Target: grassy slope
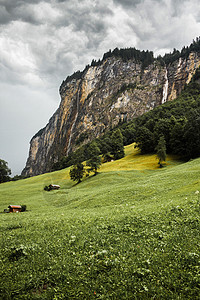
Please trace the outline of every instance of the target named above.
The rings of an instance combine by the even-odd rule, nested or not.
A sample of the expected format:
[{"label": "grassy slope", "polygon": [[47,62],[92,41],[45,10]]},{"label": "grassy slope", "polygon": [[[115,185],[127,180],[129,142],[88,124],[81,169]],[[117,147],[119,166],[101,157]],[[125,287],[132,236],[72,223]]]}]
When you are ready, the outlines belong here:
[{"label": "grassy slope", "polygon": [[[144,174],[136,171],[140,170],[141,172],[156,170],[159,172],[156,155],[140,155],[138,150],[134,148],[134,144],[125,147],[125,157],[120,160],[103,164],[99,170],[100,174],[96,178],[92,177],[83,180],[82,184],[73,188],[74,182],[70,181],[69,174],[69,169],[54,172],[45,174],[24,180],[2,184],[0,186],[0,212],[10,204],[26,204],[30,210],[38,209],[38,205],[42,209],[46,209],[46,198],[52,198],[55,203],[56,198],[63,199],[71,197],[73,201],[74,194],[80,190],[82,194],[82,189],[86,184],[86,191],[89,186],[87,193],[93,193],[93,190],[97,190],[96,193],[100,195],[100,191],[97,191],[100,187],[99,181],[103,189],[105,188],[103,185],[109,186],[118,181],[118,176],[120,176],[120,171],[132,171],[131,178],[135,176],[140,178]],[[60,191],[56,191],[49,194],[43,191],[43,187],[51,183],[58,184],[63,188]],[[166,164],[168,167],[180,164],[180,161],[176,160],[176,158],[168,155]],[[124,172],[121,174],[123,182],[127,180]],[[51,207],[51,202],[47,204]],[[107,174],[108,171],[111,174]]]},{"label": "grassy slope", "polygon": [[[199,221],[200,223],[198,196],[195,191],[200,190],[200,179],[199,175],[200,159],[183,164],[168,156],[167,168],[158,169],[155,156],[140,156],[131,144],[126,149],[126,157],[119,161],[104,164],[97,176],[85,179],[81,184],[76,185],[69,180],[68,170],[63,170],[16,182],[12,182],[0,185],[0,212],[10,204],[26,204],[28,208],[27,213],[15,214],[0,214],[2,239],[1,246],[0,262],[2,266],[0,273],[1,277],[0,298],[7,299],[91,299],[198,299],[200,286],[199,260]],[[61,184],[61,191],[43,192],[43,186],[50,183]]]}]

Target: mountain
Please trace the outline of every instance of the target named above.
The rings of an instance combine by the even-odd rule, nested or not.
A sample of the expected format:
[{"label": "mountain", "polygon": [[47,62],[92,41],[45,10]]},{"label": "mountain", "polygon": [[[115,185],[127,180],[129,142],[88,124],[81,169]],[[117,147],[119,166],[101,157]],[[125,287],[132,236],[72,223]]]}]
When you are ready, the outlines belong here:
[{"label": "mountain", "polygon": [[60,87],[60,93],[61,99],[60,106],[51,118],[45,128],[41,129],[31,140],[28,160],[22,174],[26,176],[32,176],[44,173],[51,170],[52,165],[78,147],[77,144],[86,143],[99,136],[122,121],[128,121],[168,101],[175,99],[181,92],[186,84],[190,82],[197,69],[200,65],[200,41],[198,40],[189,47],[183,48],[181,52],[176,50],[171,54],[155,59],[152,52],[146,51],[140,51],[133,48],[125,49],[116,49],[112,52],[106,53],[101,61],[92,61],[91,65],[86,67],[82,72],[78,71],[64,80]]}]

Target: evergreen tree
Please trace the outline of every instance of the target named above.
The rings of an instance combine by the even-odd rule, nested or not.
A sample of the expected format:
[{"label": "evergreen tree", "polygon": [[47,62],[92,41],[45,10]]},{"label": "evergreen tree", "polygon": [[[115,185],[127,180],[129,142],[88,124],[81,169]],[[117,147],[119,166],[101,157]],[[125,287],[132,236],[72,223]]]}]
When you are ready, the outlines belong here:
[{"label": "evergreen tree", "polygon": [[100,168],[101,162],[101,157],[99,156],[95,156],[91,157],[88,161],[87,159],[86,165],[91,168],[88,169],[88,172],[94,172],[94,176],[95,175],[97,174],[97,170]]},{"label": "evergreen tree", "polygon": [[102,156],[104,160],[104,162],[106,162],[111,161],[112,157],[111,156],[111,150],[112,150],[110,137],[107,133],[103,138],[99,139],[99,148],[101,152]]},{"label": "evergreen tree", "polygon": [[166,143],[164,137],[165,136],[161,136],[159,140],[158,144],[155,149],[156,151],[157,157],[159,161],[158,163],[161,169],[163,166],[162,162],[166,161]]},{"label": "evergreen tree", "polygon": [[155,152],[154,151],[154,141],[153,134],[149,129],[144,126],[140,126],[142,127],[138,127],[136,133],[136,140],[137,145],[140,149],[142,154],[147,153]]},{"label": "evergreen tree", "polygon": [[0,160],[0,183],[6,182],[10,180],[10,179],[9,175],[11,174],[11,170],[8,168],[7,163],[7,162],[1,159]]},{"label": "evergreen tree", "polygon": [[76,165],[83,162],[83,161],[87,159],[86,157],[87,155],[85,147],[85,145],[82,146],[77,149],[77,150],[72,153],[72,157],[71,160],[73,165]]},{"label": "evergreen tree", "polygon": [[94,175],[96,175],[99,168],[101,164],[101,157],[99,156],[100,152],[100,150],[95,141],[93,141],[89,146],[87,151],[90,158],[87,160],[86,165],[89,167],[88,172],[94,172]]},{"label": "evergreen tree", "polygon": [[185,131],[185,127],[187,123],[187,119],[186,118],[182,118],[178,119],[178,120],[174,118],[174,120],[175,124],[173,126],[170,131],[170,142],[169,140],[170,148],[171,152],[178,155],[185,156],[186,146],[186,139],[184,135]]},{"label": "evergreen tree", "polygon": [[[154,140],[155,144],[157,144],[159,140],[161,135],[163,135],[166,142],[167,151],[169,149],[170,131],[171,131],[172,123],[170,118],[160,118],[154,123],[153,132]],[[152,121],[152,120],[153,119],[149,120]]]},{"label": "evergreen tree", "polygon": [[83,178],[83,176],[85,172],[85,171],[84,167],[82,163],[78,163],[74,165],[71,168],[69,173],[71,180],[76,181],[78,182],[76,183],[80,183],[82,178]]},{"label": "evergreen tree", "polygon": [[111,153],[113,156],[115,160],[123,158],[125,154],[124,152],[123,137],[121,132],[119,128],[115,130],[114,130],[111,136]]},{"label": "evergreen tree", "polygon": [[121,128],[121,132],[123,136],[123,141],[124,145],[128,145],[134,142],[135,140],[136,132],[135,128],[135,124],[133,122],[129,124],[126,124],[125,122],[124,127]]},{"label": "evergreen tree", "polygon": [[191,158],[195,158],[199,156],[200,156],[200,109],[198,110],[193,110],[190,115],[188,119],[188,121],[184,129],[185,129],[184,138],[185,142],[186,156],[188,159]]}]

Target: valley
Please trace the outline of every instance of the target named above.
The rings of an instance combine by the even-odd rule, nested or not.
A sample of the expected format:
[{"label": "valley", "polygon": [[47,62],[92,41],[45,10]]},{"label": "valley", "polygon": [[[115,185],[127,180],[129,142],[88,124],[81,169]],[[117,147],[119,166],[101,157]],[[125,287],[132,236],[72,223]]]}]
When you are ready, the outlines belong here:
[{"label": "valley", "polygon": [[[199,177],[200,159],[196,159],[185,163],[174,157],[167,157],[166,165],[163,169],[158,168],[158,161],[154,155],[140,155],[133,144],[125,147],[125,157],[120,160],[103,164],[98,175],[85,178],[77,185],[69,179],[69,168],[14,182],[5,183],[0,185],[0,208],[1,212],[10,204],[27,204],[27,211],[23,213],[0,214],[1,223],[1,244],[0,258],[2,267],[0,273],[1,281],[0,296],[4,299],[144,299],[198,299],[199,293],[199,216],[200,206],[199,199],[200,181]],[[43,190],[44,186],[51,183],[60,184],[61,190],[47,192]]]}]

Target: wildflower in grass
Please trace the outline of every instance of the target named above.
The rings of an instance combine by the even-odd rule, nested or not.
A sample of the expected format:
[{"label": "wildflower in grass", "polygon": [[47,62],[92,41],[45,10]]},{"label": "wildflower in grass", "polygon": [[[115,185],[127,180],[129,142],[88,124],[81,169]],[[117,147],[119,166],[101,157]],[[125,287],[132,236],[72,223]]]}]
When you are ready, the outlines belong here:
[{"label": "wildflower in grass", "polygon": [[72,235],[70,240],[69,241],[70,244],[75,242],[76,238],[77,237]]},{"label": "wildflower in grass", "polygon": [[196,196],[197,194],[197,199],[199,202],[199,191],[198,189],[195,193]]},{"label": "wildflower in grass", "polygon": [[103,251],[98,251],[97,254],[97,256],[102,255],[106,255],[108,251],[106,250],[101,250]]}]

